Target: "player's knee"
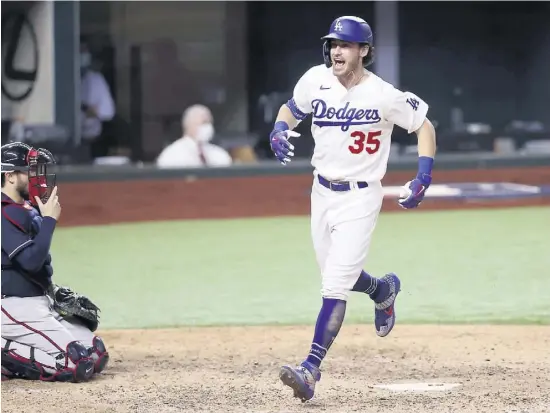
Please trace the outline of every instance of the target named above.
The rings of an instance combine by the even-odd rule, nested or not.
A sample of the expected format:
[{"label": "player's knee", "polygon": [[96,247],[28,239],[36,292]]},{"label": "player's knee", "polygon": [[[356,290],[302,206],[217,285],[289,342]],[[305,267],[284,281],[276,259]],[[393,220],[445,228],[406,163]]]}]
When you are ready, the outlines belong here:
[{"label": "player's knee", "polygon": [[67,345],[66,352],[66,366],[58,376],[64,376],[62,377],[57,377],[62,381],[80,382],[89,380],[92,376],[94,372],[94,360],[89,355],[89,351],[81,342],[73,341]]},{"label": "player's knee", "polygon": [[88,349],[79,341],[73,341],[68,344],[65,352],[59,353],[56,358],[57,363],[56,366],[57,370],[53,376],[54,377],[49,377],[45,380],[53,380],[65,382],[73,382],[75,383],[84,382],[90,379],[94,372],[94,360],[90,357]]},{"label": "player's knee", "polygon": [[322,275],[322,289],[321,293],[324,298],[332,298],[347,301],[347,300],[352,289],[360,274],[360,267],[358,270],[353,266],[345,266],[332,263],[325,270]]},{"label": "player's knee", "polygon": [[347,301],[347,300],[349,296],[349,290],[347,290],[340,288],[336,288],[328,286],[323,286],[321,293],[323,298],[337,299],[340,300]]},{"label": "player's knee", "polygon": [[90,356],[94,362],[94,372],[99,373],[105,369],[108,363],[109,359],[109,354],[103,341],[101,337],[95,335],[92,342],[92,346],[89,350]]},{"label": "player's knee", "polygon": [[72,377],[67,377],[68,381],[72,381],[76,383],[89,380],[94,372],[94,361],[90,356],[87,348],[79,341],[72,341],[67,346],[66,358],[72,363],[72,366],[67,368],[65,373],[72,373]]}]

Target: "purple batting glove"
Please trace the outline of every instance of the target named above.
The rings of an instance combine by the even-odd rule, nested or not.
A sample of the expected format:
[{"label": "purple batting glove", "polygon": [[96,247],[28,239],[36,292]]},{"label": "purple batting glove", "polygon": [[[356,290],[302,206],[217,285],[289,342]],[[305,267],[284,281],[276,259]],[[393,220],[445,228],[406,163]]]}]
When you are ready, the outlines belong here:
[{"label": "purple batting glove", "polygon": [[410,209],[418,207],[424,198],[426,192],[432,181],[431,173],[433,165],[433,158],[423,156],[419,158],[419,169],[415,179],[406,183],[404,187],[404,193],[400,195],[398,203],[402,207],[406,209]]},{"label": "purple batting glove", "polygon": [[284,122],[277,122],[275,125],[275,129],[271,132],[270,137],[270,145],[273,152],[281,164],[285,165],[292,160],[290,159],[294,154],[294,147],[289,141],[289,137],[298,137],[301,135],[299,133],[289,130],[288,125]]},{"label": "purple batting glove", "polygon": [[417,178],[407,183],[408,185],[404,195],[400,196],[399,201],[399,205],[405,209],[410,209],[418,207],[422,201],[425,195],[425,192],[429,186],[431,181],[431,177],[426,176],[430,178],[428,183],[428,179],[423,181]]}]

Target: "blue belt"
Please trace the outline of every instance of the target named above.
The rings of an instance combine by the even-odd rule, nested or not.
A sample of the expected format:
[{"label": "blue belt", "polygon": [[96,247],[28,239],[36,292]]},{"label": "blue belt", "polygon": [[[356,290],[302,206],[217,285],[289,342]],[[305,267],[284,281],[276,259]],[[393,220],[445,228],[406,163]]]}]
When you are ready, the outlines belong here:
[{"label": "blue belt", "polygon": [[[320,184],[329,189],[333,191],[349,191],[352,187],[350,182],[344,181],[339,181],[333,182],[328,180],[320,175],[318,175],[318,180]],[[368,187],[368,182],[356,182],[357,188],[364,188]]]}]

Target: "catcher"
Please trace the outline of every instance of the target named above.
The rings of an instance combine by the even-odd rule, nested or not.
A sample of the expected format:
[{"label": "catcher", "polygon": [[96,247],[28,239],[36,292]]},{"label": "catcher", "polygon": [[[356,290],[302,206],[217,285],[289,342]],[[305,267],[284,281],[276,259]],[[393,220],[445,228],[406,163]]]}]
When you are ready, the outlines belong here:
[{"label": "catcher", "polygon": [[1,336],[2,340],[2,380],[14,378],[49,381],[82,382],[105,369],[109,356],[102,339],[93,333],[99,325],[98,307],[85,297],[52,283],[52,261],[49,251],[55,227],[61,211],[55,184],[55,174],[48,173],[48,169],[56,162],[48,150],[33,148],[23,143],[15,142],[1,146],[2,221],[1,225],[2,273],[1,299],[2,321]]}]

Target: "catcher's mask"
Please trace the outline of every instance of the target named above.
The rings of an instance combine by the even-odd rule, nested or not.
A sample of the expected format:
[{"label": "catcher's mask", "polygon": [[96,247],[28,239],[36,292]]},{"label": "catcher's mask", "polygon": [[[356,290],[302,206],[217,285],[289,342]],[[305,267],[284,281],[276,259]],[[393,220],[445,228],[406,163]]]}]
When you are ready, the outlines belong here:
[{"label": "catcher's mask", "polygon": [[56,162],[51,152],[45,149],[41,148],[36,149],[26,144],[19,142],[14,142],[2,146],[1,150],[2,154],[1,172],[4,173],[18,172],[27,173],[29,182],[28,186],[29,200],[32,204],[36,205],[35,197],[38,197],[43,202],[47,201],[56,183],[56,173],[48,173],[48,168],[54,166]]}]

